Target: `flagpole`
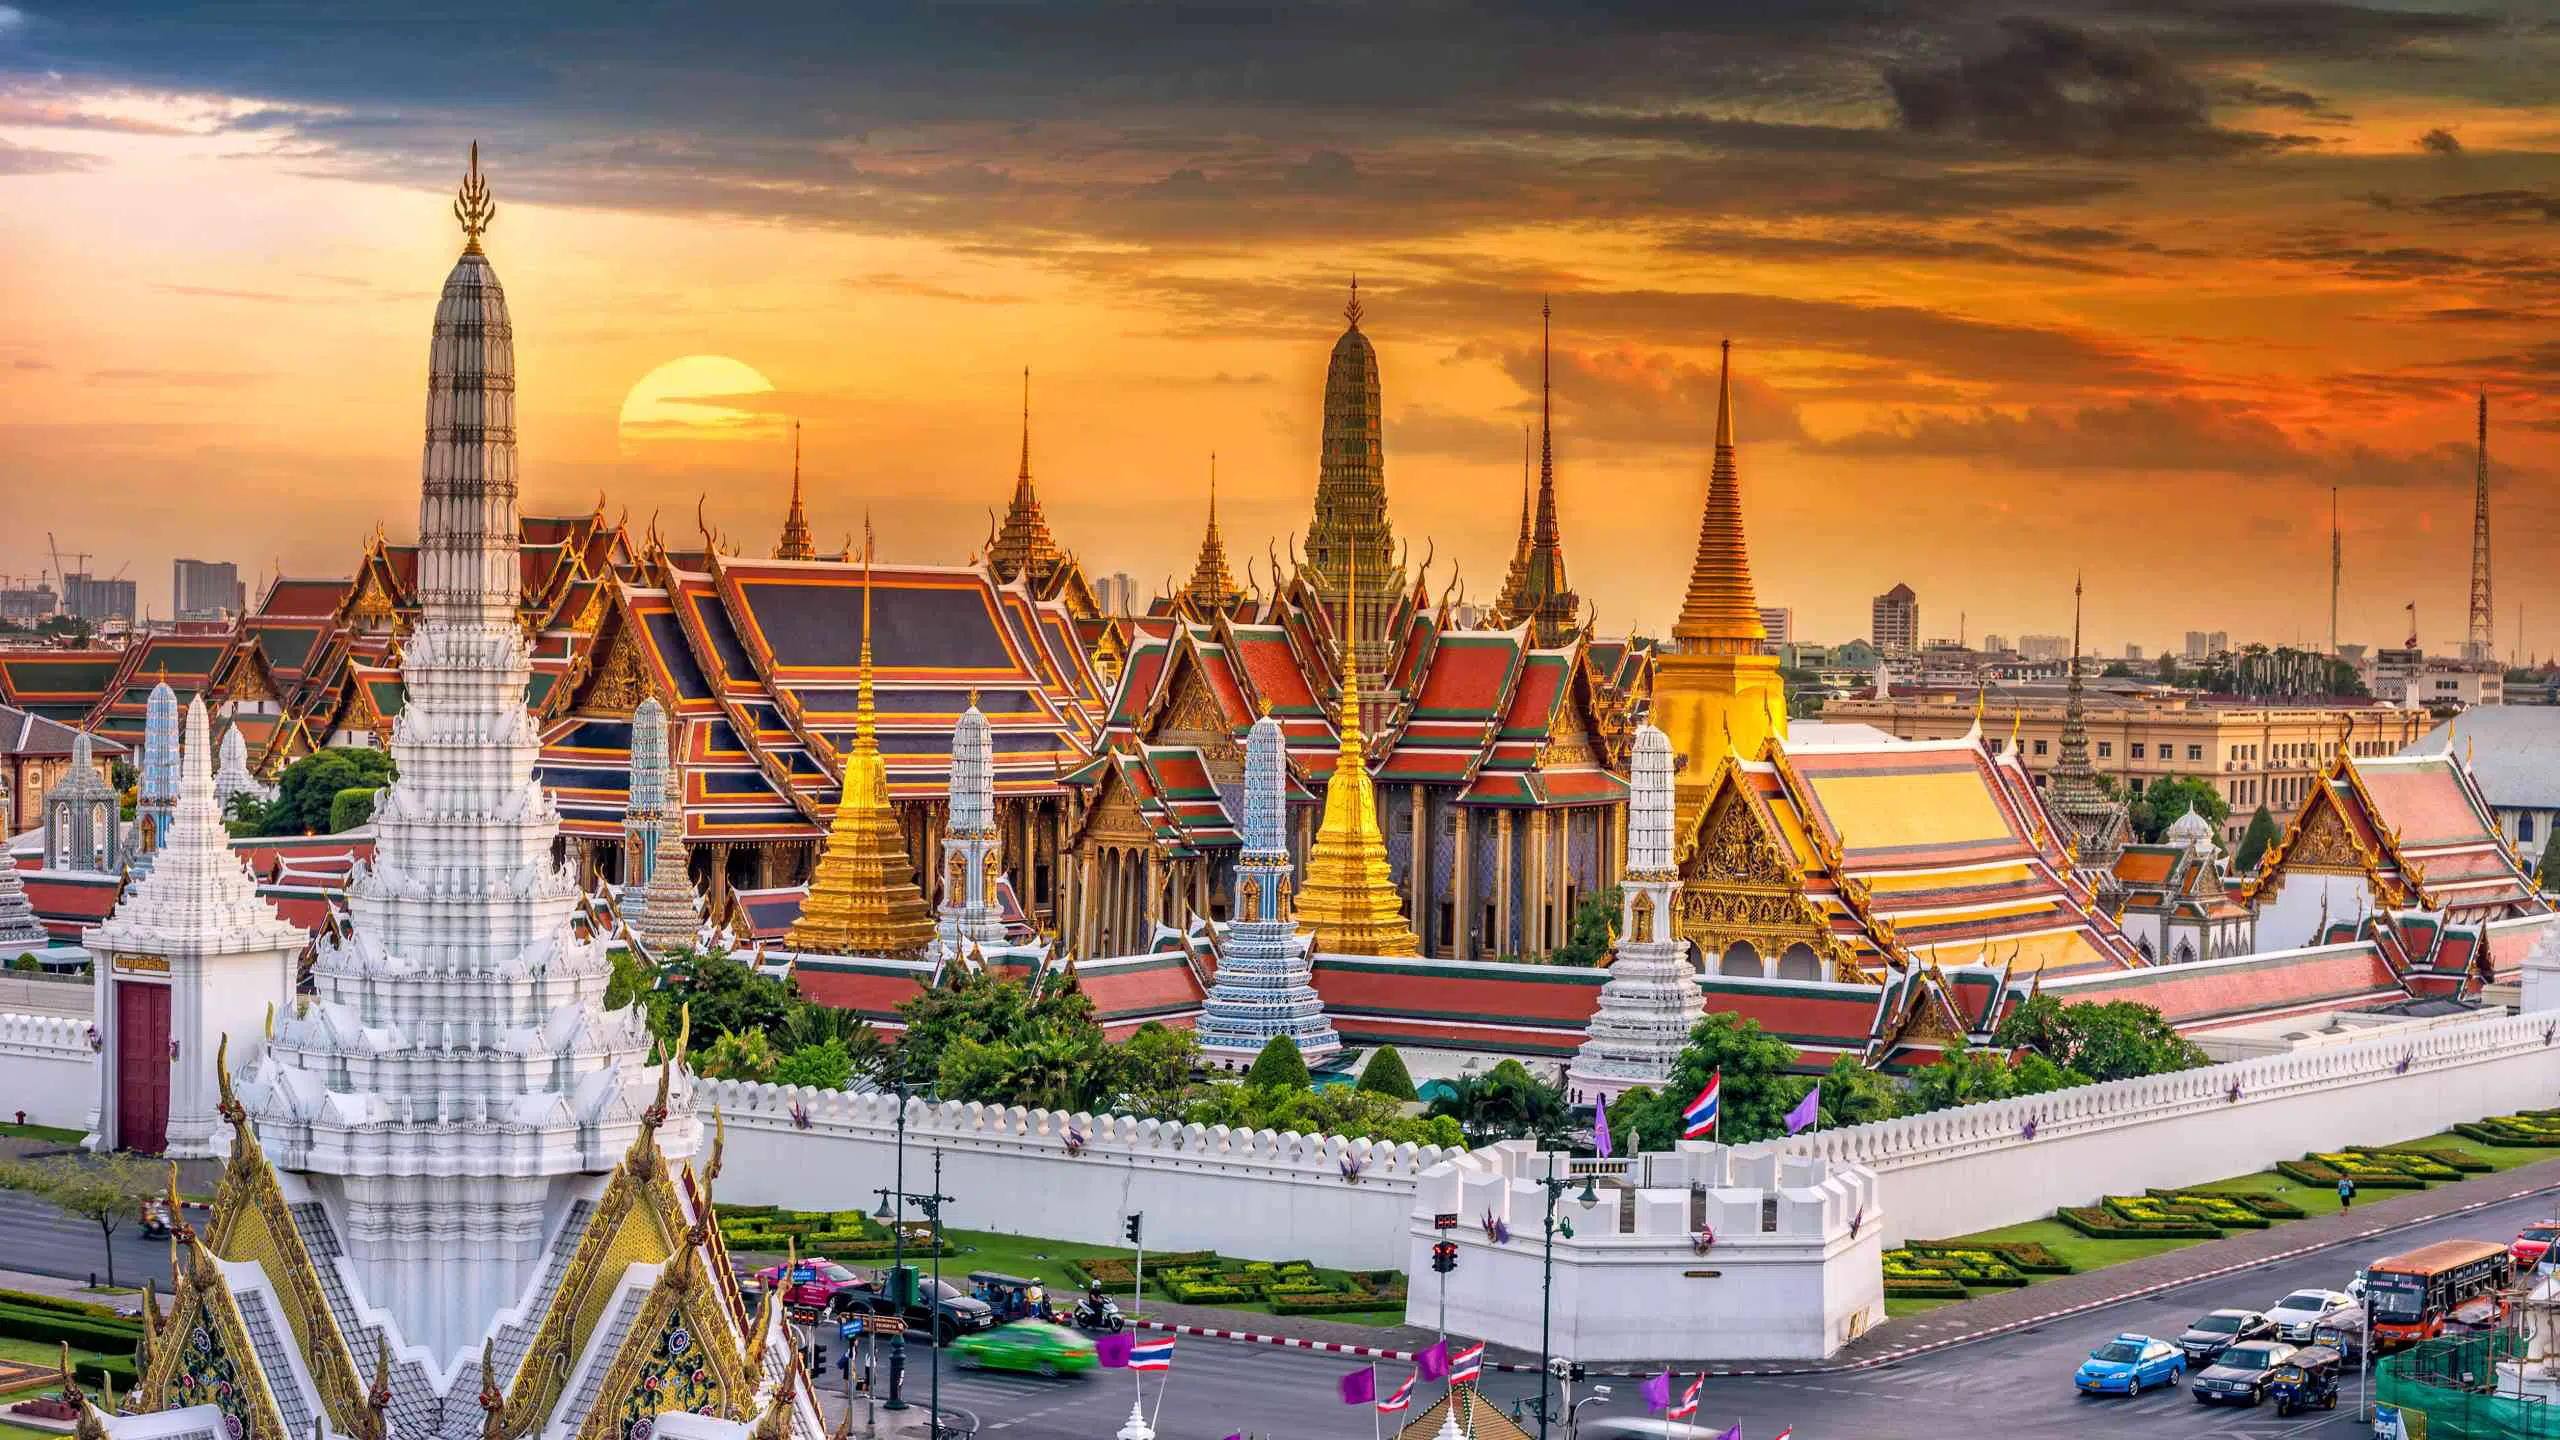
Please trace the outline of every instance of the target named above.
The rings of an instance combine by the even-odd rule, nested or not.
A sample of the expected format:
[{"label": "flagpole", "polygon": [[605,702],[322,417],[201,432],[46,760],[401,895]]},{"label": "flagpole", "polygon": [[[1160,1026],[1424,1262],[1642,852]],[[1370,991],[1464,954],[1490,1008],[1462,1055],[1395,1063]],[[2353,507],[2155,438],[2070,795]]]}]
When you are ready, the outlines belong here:
[{"label": "flagpole", "polygon": [[1373,1419],[1373,1440],[1379,1440],[1382,1435],[1382,1423],[1376,1397],[1377,1367],[1374,1360],[1370,1367],[1371,1375],[1371,1407]]}]

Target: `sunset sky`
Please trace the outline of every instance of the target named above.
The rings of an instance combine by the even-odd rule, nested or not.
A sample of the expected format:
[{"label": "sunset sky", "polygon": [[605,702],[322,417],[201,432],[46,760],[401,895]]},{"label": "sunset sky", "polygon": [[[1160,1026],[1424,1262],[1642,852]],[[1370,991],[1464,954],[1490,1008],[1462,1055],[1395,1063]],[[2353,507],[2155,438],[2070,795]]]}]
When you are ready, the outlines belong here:
[{"label": "sunset sky", "polygon": [[[501,208],[488,244],[516,320],[527,510],[615,509],[693,544],[696,506],[744,552],[768,551],[785,502],[796,416],[818,533],[829,547],[872,513],[885,556],[958,563],[978,548],[1015,472],[1021,368],[1032,368],[1034,468],[1053,526],[1094,575],[1130,570],[1146,588],[1191,568],[1216,451],[1222,526],[1238,565],[1308,524],[1323,366],[1355,271],[1384,370],[1388,488],[1397,528],[1489,599],[1517,525],[1522,422],[1535,418],[1539,295],[1553,294],[1558,471],[1568,562],[1606,631],[1665,629],[1677,608],[1709,458],[1716,340],[1734,338],[1745,498],[1761,595],[1815,639],[1864,634],[1871,595],[1908,581],[1930,635],[2068,631],[2072,572],[2087,570],[2092,648],[2227,628],[2237,640],[2326,640],[2329,487],[2346,516],[2346,640],[2396,643],[2413,599],[2430,649],[2458,646],[2468,585],[2473,390],[2491,397],[2500,650],[2560,651],[2559,508],[2560,378],[2560,8],[2458,1],[2397,7],[2312,0],[2137,0],[2081,5],[1722,0],[1626,7],[1281,4],[865,7],[858,23],[827,5],[436,4],[429,25],[392,6],[6,1],[0,33],[0,575],[47,569],[45,534],[143,580],[143,603],[166,613],[172,555],[339,575],[374,524],[413,533],[428,324],[459,237],[447,206],[474,138]],[[725,357],[723,394],[635,386],[687,356]]]}]

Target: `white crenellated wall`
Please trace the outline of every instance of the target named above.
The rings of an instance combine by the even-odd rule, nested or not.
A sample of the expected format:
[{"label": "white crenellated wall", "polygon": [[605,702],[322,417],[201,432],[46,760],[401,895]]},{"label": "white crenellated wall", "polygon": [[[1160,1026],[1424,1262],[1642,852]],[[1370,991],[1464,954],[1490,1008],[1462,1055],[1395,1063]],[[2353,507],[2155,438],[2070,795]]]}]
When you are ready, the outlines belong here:
[{"label": "white crenellated wall", "polygon": [[2058,1206],[2090,1204],[2106,1195],[2196,1184],[2248,1173],[2309,1152],[2424,1138],[2463,1121],[2560,1103],[2560,1013],[2531,1013],[1982,1104],[1742,1147],[1748,1153],[1820,1157],[1870,1168],[1881,1179],[1887,1240],[1950,1237],[2048,1216]]},{"label": "white crenellated wall", "polygon": [[[1554,1354],[1582,1362],[1676,1362],[1826,1358],[1883,1318],[1881,1215],[1878,1178],[1860,1167],[1804,1157],[1753,1154],[1697,1141],[1623,1160],[1577,1160],[1513,1140],[1454,1157],[1423,1176],[1409,1223],[1408,1324],[1437,1328],[1445,1311],[1448,1330],[1534,1352],[1546,1330]],[[1547,1268],[1547,1176],[1561,1173],[1567,1182],[1555,1205],[1551,1306],[1541,1309]],[[1457,1266],[1445,1278],[1431,1269],[1431,1248],[1444,1240],[1456,1244]],[[1596,1204],[1579,1203],[1584,1177],[1592,1178]],[[1435,1229],[1438,1214],[1456,1215],[1457,1229]]]},{"label": "white crenellated wall", "polygon": [[[1334,1268],[1383,1269],[1401,1267],[1417,1177],[1459,1150],[1362,1140],[918,1099],[908,1101],[904,1189],[930,1191],[934,1149],[942,1150],[947,1226],[1099,1244],[1121,1244],[1124,1216],[1143,1210],[1149,1251],[1205,1249],[1245,1259],[1306,1259]],[[718,1199],[816,1209],[871,1208],[877,1188],[892,1185],[898,1105],[895,1097],[704,1079],[696,1096],[698,1113],[717,1108],[727,1135]],[[1084,1136],[1078,1155],[1068,1153],[1070,1129]]]},{"label": "white crenellated wall", "polygon": [[29,1122],[74,1128],[84,1125],[94,1102],[96,1057],[89,1043],[89,1021],[84,1018],[0,1013],[0,1121],[24,1109]]}]

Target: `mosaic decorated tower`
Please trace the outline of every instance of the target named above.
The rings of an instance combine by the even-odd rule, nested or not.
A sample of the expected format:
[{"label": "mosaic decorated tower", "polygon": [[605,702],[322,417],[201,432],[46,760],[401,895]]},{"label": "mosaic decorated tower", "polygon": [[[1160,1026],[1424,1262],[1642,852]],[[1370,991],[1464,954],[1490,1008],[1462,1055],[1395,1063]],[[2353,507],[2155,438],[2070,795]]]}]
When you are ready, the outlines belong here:
[{"label": "mosaic decorated tower", "polygon": [[1663,731],[1647,724],[1637,730],[1633,754],[1620,935],[1588,1034],[1567,1075],[1578,1103],[1614,1097],[1637,1085],[1659,1089],[1668,1079],[1703,1008],[1697,977],[1676,922],[1680,883],[1673,846],[1674,788],[1672,748]]},{"label": "mosaic decorated tower", "polygon": [[991,949],[1005,945],[1008,939],[996,890],[1001,874],[999,840],[995,819],[992,730],[974,695],[955,726],[948,805],[948,826],[942,843],[944,880],[931,956],[947,962],[962,959],[972,948]]},{"label": "mosaic decorated tower", "polygon": [[1673,646],[1657,657],[1651,718],[1665,732],[1679,760],[1675,783],[1678,834],[1686,835],[1727,753],[1756,759],[1765,739],[1785,736],[1786,702],[1776,656],[1764,653],[1766,638],[1752,583],[1734,436],[1730,366],[1730,341],[1723,349],[1712,471],[1689,585],[1672,632]]},{"label": "mosaic decorated tower", "polygon": [[799,915],[785,939],[788,948],[803,953],[913,956],[933,937],[933,926],[912,871],[897,817],[888,798],[885,769],[878,745],[873,669],[869,541],[866,537],[863,611],[855,739],[844,759],[838,805]]},{"label": "mosaic decorated tower", "polygon": [[100,1036],[99,1093],[89,1127],[94,1147],[164,1153],[175,1158],[202,1158],[216,1154],[216,1054],[224,1034],[255,1037],[272,1014],[292,1009],[298,963],[310,937],[277,914],[231,848],[214,801],[212,740],[201,699],[188,703],[184,752],[173,780],[168,823],[149,874],[132,883],[107,920],[86,930],[82,942],[98,960],[94,1024]]},{"label": "mosaic decorated tower", "polygon": [[124,861],[124,831],[121,819],[121,798],[96,768],[93,741],[88,730],[75,732],[69,765],[45,798],[44,867],[48,869],[112,874],[120,871]]},{"label": "mosaic decorated tower", "polygon": [[[52,944],[51,938],[35,917],[15,864],[0,862],[0,965],[23,954],[46,948]],[[0,777],[0,815],[10,815],[10,791],[5,777]]]},{"label": "mosaic decorated tower", "polygon": [[137,803],[131,871],[136,876],[147,874],[170,826],[178,794],[178,717],[175,693],[164,680],[156,684],[147,701],[142,766],[137,785]]},{"label": "mosaic decorated tower", "polygon": [[1345,670],[1339,708],[1337,761],[1328,782],[1322,820],[1308,853],[1304,884],[1299,899],[1298,919],[1313,932],[1315,949],[1326,953],[1395,956],[1417,956],[1420,942],[1402,914],[1400,893],[1392,877],[1372,779],[1368,772],[1361,720],[1360,682],[1356,673]]},{"label": "mosaic decorated tower", "polygon": [[[418,573],[423,610],[402,654],[406,703],[390,739],[399,774],[377,805],[375,856],[349,883],[345,933],[320,943],[312,997],[276,1022],[237,1095],[218,1044],[214,1073],[230,1159],[205,1226],[179,1226],[176,1308],[112,1432],[121,1440],[469,1440],[643,1440],[660,1431],[711,1440],[821,1440],[824,1430],[777,1309],[750,1317],[712,1227],[709,1178],[684,1163],[701,1140],[680,1036],[658,1065],[639,1009],[605,1010],[605,949],[572,926],[579,892],[550,856],[558,819],[532,772],[536,735],[524,705],[528,643],[514,611],[518,568],[511,328],[503,293],[478,241],[494,212],[475,154],[455,212],[469,241],[445,283],[431,344]],[[210,862],[209,782],[184,807]],[[205,874],[171,853],[151,886]],[[184,907],[219,916],[219,898],[191,892]],[[255,930],[256,915],[183,923]]]},{"label": "mosaic decorated tower", "polygon": [[628,928],[650,954],[662,954],[673,948],[699,945],[702,923],[684,839],[685,790],[680,746],[671,728],[661,778],[661,801],[646,889],[641,893],[638,919]]},{"label": "mosaic decorated tower", "polygon": [[1355,279],[1345,313],[1347,327],[1333,348],[1328,365],[1323,407],[1320,471],[1313,518],[1304,553],[1316,591],[1344,637],[1351,670],[1373,697],[1384,695],[1393,607],[1404,592],[1404,572],[1388,517],[1381,432],[1381,387],[1376,349],[1359,327],[1364,314]]},{"label": "mosaic decorated tower", "polygon": [[[670,810],[667,804],[667,718],[663,705],[652,695],[639,700],[632,713],[628,799],[624,813],[623,882],[626,910],[641,900],[647,892],[658,849],[659,832]],[[672,811],[681,820],[681,807]]]},{"label": "mosaic decorated tower", "polygon": [[1330,1023],[1311,981],[1312,937],[1300,931],[1290,912],[1292,861],[1287,846],[1285,733],[1279,721],[1266,712],[1249,730],[1245,755],[1243,844],[1234,869],[1231,919],[1218,943],[1216,978],[1204,997],[1197,1029],[1203,1053],[1214,1060],[1250,1062],[1274,1036],[1288,1034],[1308,1057],[1339,1051],[1342,1041]]}]

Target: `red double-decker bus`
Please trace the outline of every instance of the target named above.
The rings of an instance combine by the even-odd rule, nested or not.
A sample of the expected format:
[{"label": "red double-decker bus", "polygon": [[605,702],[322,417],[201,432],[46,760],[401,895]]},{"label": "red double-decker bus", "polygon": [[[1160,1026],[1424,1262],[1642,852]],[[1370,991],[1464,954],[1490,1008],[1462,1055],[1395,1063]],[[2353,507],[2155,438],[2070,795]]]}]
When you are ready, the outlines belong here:
[{"label": "red double-decker bus", "polygon": [[2442,1334],[2447,1316],[2466,1301],[2482,1295],[2494,1295],[2509,1284],[2513,1262],[2507,1246],[2485,1241],[2454,1240],[2437,1242],[2372,1264],[2367,1270],[2365,1299],[2375,1347],[2386,1350]]}]

